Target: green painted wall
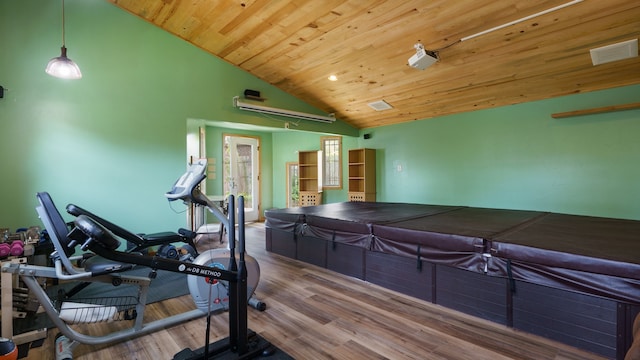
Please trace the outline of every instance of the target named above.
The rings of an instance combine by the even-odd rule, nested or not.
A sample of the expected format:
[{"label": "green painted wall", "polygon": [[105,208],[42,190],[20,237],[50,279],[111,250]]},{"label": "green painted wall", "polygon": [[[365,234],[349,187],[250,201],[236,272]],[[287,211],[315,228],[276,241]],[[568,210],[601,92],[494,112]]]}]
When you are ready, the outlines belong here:
[{"label": "green painted wall", "polygon": [[[9,90],[0,101],[0,162],[2,169],[0,228],[39,224],[34,208],[36,191],[49,191],[60,208],[71,202],[87,207],[134,231],[170,230],[185,224],[180,203],[170,209],[163,195],[185,168],[186,155],[187,119],[248,124],[282,129],[286,120],[238,111],[231,106],[231,98],[247,88],[259,90],[269,99],[267,105],[314,112],[311,107],[248,74],[101,0],[67,0],[67,45],[70,57],[79,63],[85,77],[79,81],[65,81],[49,77],[43,71],[48,60],[60,53],[60,2],[47,0],[0,1],[0,84]],[[366,147],[378,149],[378,200],[541,210],[640,219],[640,140],[640,110],[635,110],[558,120],[550,118],[551,113],[639,101],[640,85],[615,89],[359,131],[340,122],[330,125],[302,121],[294,130],[284,132],[257,131],[258,136],[271,139],[271,149],[263,148],[263,208],[285,206],[285,162],[297,160],[297,150],[319,149],[322,133],[344,134],[343,149]],[[346,189],[324,192],[325,203],[346,200]],[[363,140],[363,133],[371,133],[371,139]]]},{"label": "green painted wall", "polygon": [[[268,98],[270,106],[286,106],[293,110],[315,112],[313,108],[242,71],[102,0],[66,0],[66,42],[69,57],[78,63],[84,75],[83,80],[67,81],[46,76],[44,69],[50,58],[60,55],[61,37],[60,1],[42,0],[0,1],[0,85],[9,89],[0,103],[0,163],[2,167],[0,226],[13,228],[39,224],[35,211],[37,191],[49,191],[60,209],[71,202],[92,210],[131,230],[143,232],[174,229],[185,224],[182,204],[170,209],[163,195],[184,170],[186,161],[186,122],[188,118],[245,123],[283,128],[283,119],[243,113],[232,107],[232,98],[247,88],[259,90]],[[357,130],[341,122],[330,125],[302,121],[301,129],[356,134]]]},{"label": "green painted wall", "polygon": [[[550,211],[575,214],[640,219],[640,109],[561,119],[550,118],[552,113],[637,102],[640,85],[620,88],[486,110],[363,130],[358,138],[344,137],[343,149],[367,147],[377,149],[377,201],[443,204]],[[285,169],[286,161],[297,161],[297,150],[319,149],[320,134],[274,133],[274,169]],[[274,170],[274,206],[284,208],[286,199],[286,178],[283,170],[281,174]],[[325,192],[324,202],[345,201],[346,188],[342,191]],[[365,133],[371,134],[371,139],[362,139]]]},{"label": "green painted wall", "polygon": [[[286,192],[286,162],[298,162],[298,151],[320,150],[321,146],[321,137],[328,134],[322,134],[293,131],[279,132],[273,134],[273,166],[274,172],[273,205],[277,208],[281,208],[286,206],[287,193]],[[342,189],[330,190],[323,191],[323,203],[330,203],[347,201],[347,181],[348,165],[347,158],[348,150],[358,148],[358,142],[357,137],[347,136],[342,136],[343,181],[343,185]]]},{"label": "green painted wall", "polygon": [[371,134],[370,140],[359,139],[359,147],[377,148],[378,200],[382,201],[461,205],[517,209],[528,209],[600,216],[640,219],[640,110],[633,110],[561,119],[550,118],[552,113],[637,102],[640,85],[569,96],[558,98],[360,131]]}]

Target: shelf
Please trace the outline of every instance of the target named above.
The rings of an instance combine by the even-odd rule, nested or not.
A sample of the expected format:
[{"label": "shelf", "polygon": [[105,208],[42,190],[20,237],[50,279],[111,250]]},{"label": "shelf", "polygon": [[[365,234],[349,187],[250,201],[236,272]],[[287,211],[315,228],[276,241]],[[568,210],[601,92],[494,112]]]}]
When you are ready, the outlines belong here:
[{"label": "shelf", "polygon": [[320,190],[322,189],[321,174],[320,151],[315,150],[313,151],[299,151],[298,155],[299,187],[300,196],[299,201],[299,205],[302,206],[317,205],[321,203],[321,195]]},{"label": "shelf", "polygon": [[375,201],[376,183],[376,173],[375,168],[376,162],[374,149],[355,149],[349,150],[348,179],[348,201]]},{"label": "shelf", "polygon": [[559,113],[555,113],[551,115],[554,118],[563,118],[602,113],[609,112],[622,111],[627,110],[640,109],[640,102],[634,103],[619,105],[615,105],[590,109],[578,110],[567,112]]}]

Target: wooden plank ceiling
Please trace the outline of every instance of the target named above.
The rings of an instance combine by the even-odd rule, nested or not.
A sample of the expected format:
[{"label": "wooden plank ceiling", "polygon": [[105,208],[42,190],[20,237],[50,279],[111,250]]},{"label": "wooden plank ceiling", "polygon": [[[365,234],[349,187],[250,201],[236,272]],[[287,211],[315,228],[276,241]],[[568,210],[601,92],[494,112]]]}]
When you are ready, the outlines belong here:
[{"label": "wooden plank ceiling", "polygon": [[[640,57],[595,66],[591,64],[590,49],[640,37],[640,0],[588,0],[463,41],[461,39],[566,3],[571,0],[422,0],[273,0],[107,0],[119,7],[235,65],[358,128],[368,128],[566,95],[640,83]],[[413,45],[420,41],[427,50],[438,50],[440,61],[422,71],[410,67],[407,60],[416,53]],[[366,104],[383,99],[394,107],[390,110],[375,111]],[[339,79],[333,82],[326,78],[334,73]]]}]

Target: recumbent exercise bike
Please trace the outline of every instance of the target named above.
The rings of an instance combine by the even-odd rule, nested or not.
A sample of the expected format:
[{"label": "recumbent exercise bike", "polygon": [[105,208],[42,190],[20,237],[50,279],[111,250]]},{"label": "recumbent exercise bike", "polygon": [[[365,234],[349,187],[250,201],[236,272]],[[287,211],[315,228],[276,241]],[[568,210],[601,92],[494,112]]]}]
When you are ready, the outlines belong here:
[{"label": "recumbent exercise bike", "polygon": [[[40,204],[36,209],[48,232],[56,250],[51,256],[55,264],[55,268],[31,265],[20,262],[4,263],[1,271],[19,275],[38,300],[47,314],[63,336],[60,345],[56,341],[56,351],[62,348],[63,354],[55,354],[68,358],[78,344],[100,345],[119,341],[146,334],[212,313],[229,309],[230,323],[230,349],[243,354],[248,347],[250,337],[255,340],[256,335],[246,336],[246,313],[247,303],[263,311],[267,306],[252,297],[259,279],[259,267],[256,260],[244,254],[244,213],[239,225],[241,249],[240,254],[235,254],[235,231],[228,231],[229,248],[208,250],[199,255],[192,263],[155,256],[148,256],[118,251],[111,248],[117,241],[107,229],[86,215],[79,216],[76,220],[76,227],[70,232],[48,193],[37,193]],[[88,322],[74,316],[71,322],[62,315],[65,310],[51,300],[39,283],[38,277],[66,280],[75,280],[139,286],[137,303],[127,305],[135,315],[123,320],[134,320],[130,328],[99,336],[84,334],[68,326],[75,323],[102,321],[92,317]],[[153,274],[158,268],[192,275],[187,277],[189,290],[198,309],[175,315],[148,323],[144,322],[145,301],[150,282],[149,278],[128,275],[123,271],[131,268],[133,264],[148,266]],[[204,206],[229,229],[235,229],[234,211],[230,211],[228,219],[199,189],[198,184],[205,178],[206,161],[199,161],[189,166],[188,170],[174,185],[171,191],[166,194],[170,200],[179,200]],[[84,261],[85,269],[78,268],[72,263],[74,248],[79,245],[99,255]],[[120,306],[97,305],[91,304],[89,308],[91,313],[96,313],[95,307],[113,308],[116,315],[122,310]],[[271,346],[261,340],[260,352]],[[239,325],[238,318],[244,319],[244,325]],[[238,294],[237,287],[243,288],[242,294]],[[82,314],[84,309],[77,308],[76,312]],[[242,265],[235,270],[237,261]],[[208,296],[210,289],[213,296]]]}]

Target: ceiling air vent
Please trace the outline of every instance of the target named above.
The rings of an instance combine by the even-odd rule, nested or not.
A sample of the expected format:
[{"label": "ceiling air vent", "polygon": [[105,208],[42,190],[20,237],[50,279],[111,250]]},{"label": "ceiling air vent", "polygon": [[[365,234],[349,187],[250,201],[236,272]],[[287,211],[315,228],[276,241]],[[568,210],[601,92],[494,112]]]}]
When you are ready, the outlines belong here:
[{"label": "ceiling air vent", "polygon": [[380,111],[392,109],[393,107],[389,104],[383,100],[379,100],[374,102],[368,103],[368,106],[377,111]]},{"label": "ceiling air vent", "polygon": [[634,39],[593,49],[590,50],[593,66],[615,61],[621,60],[638,56],[638,39]]}]

